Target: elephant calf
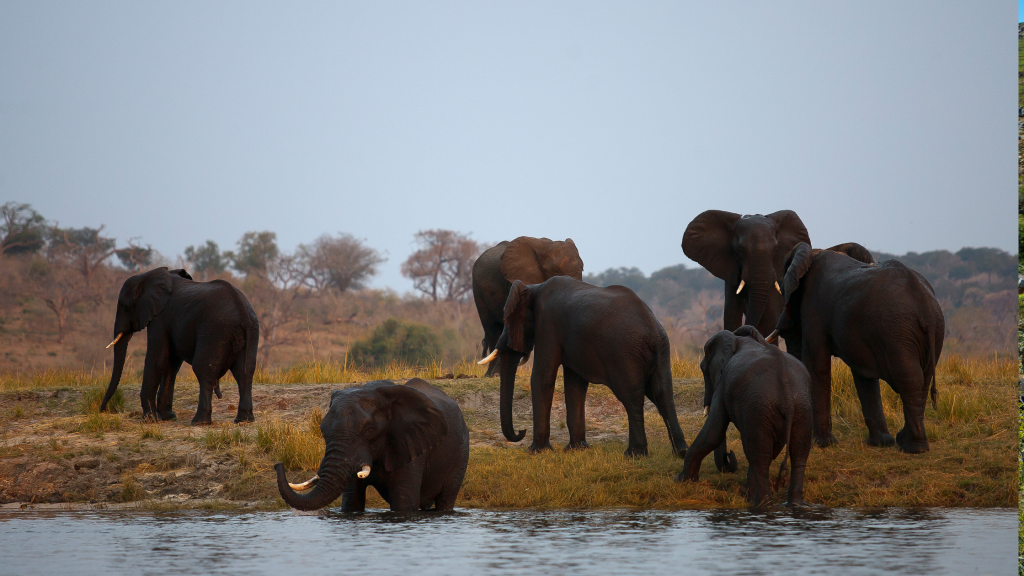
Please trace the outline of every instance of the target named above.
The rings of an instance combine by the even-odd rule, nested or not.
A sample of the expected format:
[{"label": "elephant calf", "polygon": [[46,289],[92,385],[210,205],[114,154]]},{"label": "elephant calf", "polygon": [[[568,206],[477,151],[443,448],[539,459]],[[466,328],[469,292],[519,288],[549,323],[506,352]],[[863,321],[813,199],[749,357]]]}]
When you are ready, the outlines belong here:
[{"label": "elephant calf", "polygon": [[[364,510],[366,488],[372,485],[393,511],[452,510],[466,471],[469,457],[469,437],[462,413],[456,402],[439,389],[416,377],[403,386],[386,380],[374,381],[363,386],[333,391],[329,408],[320,426],[327,448],[317,475],[301,485],[287,482],[283,464],[275,464],[279,492],[288,505],[299,510],[313,510],[325,507],[342,494],[342,511],[355,512]],[[295,493],[311,487],[312,491],[306,494]]]},{"label": "elephant calf", "polygon": [[725,450],[726,430],[731,421],[739,431],[744,453],[749,465],[747,498],[755,505],[763,505],[770,495],[769,467],[785,445],[791,462],[791,473],[788,500],[789,505],[803,504],[803,487],[804,473],[812,439],[812,409],[809,384],[810,376],[799,361],[769,344],[756,329],[750,326],[743,326],[732,332],[723,330],[707,341],[701,367],[705,383],[705,408],[707,421],[686,453],[682,472],[676,477],[676,481],[697,480],[701,461],[713,450]]}]

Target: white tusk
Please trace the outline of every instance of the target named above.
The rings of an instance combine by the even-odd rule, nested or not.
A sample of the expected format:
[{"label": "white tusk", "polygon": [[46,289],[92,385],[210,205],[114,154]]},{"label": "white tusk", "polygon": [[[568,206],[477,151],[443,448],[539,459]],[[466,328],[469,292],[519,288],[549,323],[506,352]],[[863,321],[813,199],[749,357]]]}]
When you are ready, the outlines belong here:
[{"label": "white tusk", "polygon": [[124,332],[120,332],[112,342],[105,347],[105,349],[109,349],[110,347],[114,345],[122,338]]},{"label": "white tusk", "polygon": [[497,357],[498,351],[495,349],[492,353],[482,360],[478,361],[477,365],[485,365],[491,362]]},{"label": "white tusk", "polygon": [[745,281],[743,280],[741,280],[740,284],[736,292],[737,296],[742,291],[745,285]]},{"label": "white tusk", "polygon": [[369,476],[371,469],[370,465],[363,465],[360,471],[356,474],[358,478],[363,479]]},{"label": "white tusk", "polygon": [[776,329],[766,338],[766,342],[773,344],[778,340],[778,329]]},{"label": "white tusk", "polygon": [[703,410],[703,416],[706,418],[709,412],[709,406],[705,406]]},{"label": "white tusk", "polygon": [[522,366],[526,364],[530,357],[530,353],[527,353],[522,359],[519,363],[519,366]]},{"label": "white tusk", "polygon": [[319,475],[314,475],[313,477],[305,482],[298,484],[289,483],[289,486],[294,490],[304,490],[310,487],[316,483],[319,479]]},{"label": "white tusk", "polygon": [[775,283],[775,287],[777,291],[781,294],[782,294],[780,287],[777,281]]}]

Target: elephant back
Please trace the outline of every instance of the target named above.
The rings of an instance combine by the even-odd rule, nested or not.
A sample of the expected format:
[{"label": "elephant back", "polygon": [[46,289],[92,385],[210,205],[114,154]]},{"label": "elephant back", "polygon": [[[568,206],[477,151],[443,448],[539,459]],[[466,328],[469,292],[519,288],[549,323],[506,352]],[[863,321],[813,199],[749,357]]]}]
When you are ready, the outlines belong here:
[{"label": "elephant back", "polygon": [[536,238],[521,236],[508,243],[501,257],[500,271],[509,284],[520,279],[525,285],[538,284],[552,277],[564,275],[581,281],[584,266],[574,242],[569,237],[564,241],[553,241],[547,238]]}]

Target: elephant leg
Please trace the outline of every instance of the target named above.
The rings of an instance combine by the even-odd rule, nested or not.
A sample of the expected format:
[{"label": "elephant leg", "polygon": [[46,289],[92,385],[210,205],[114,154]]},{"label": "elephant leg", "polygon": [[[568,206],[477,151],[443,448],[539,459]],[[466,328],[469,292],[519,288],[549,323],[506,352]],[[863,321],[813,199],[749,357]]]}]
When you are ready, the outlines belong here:
[{"label": "elephant leg", "polygon": [[832,387],[831,374],[831,356],[827,351],[821,350],[811,351],[802,349],[802,357],[805,365],[811,377],[811,383],[810,387],[814,422],[813,429],[814,441],[816,445],[823,448],[836,444],[837,440],[832,433],[831,406]]},{"label": "elephant leg", "polygon": [[364,512],[365,510],[367,483],[357,480],[350,483],[349,487],[342,493],[342,512]]},{"label": "elephant leg", "polygon": [[389,500],[390,510],[397,512],[413,512],[421,509],[421,503],[420,499],[422,486],[423,468],[426,456],[422,455],[406,466],[393,472],[388,483]]},{"label": "elephant leg", "polygon": [[[497,342],[504,327],[503,324],[491,324],[485,327],[485,335],[482,341],[483,353],[482,358],[487,356],[490,352],[494,350]],[[488,364],[485,377],[492,377],[500,374],[500,365],[501,363],[500,358]]]},{"label": "elephant leg", "polygon": [[866,378],[853,372],[853,378],[861,405],[864,418],[868,431],[867,445],[875,446],[892,446],[895,442],[887,427],[883,409],[878,378]]},{"label": "elephant leg", "polygon": [[659,412],[666,427],[667,433],[674,452],[678,457],[683,457],[687,449],[685,438],[678,421],[674,401],[670,367],[664,366],[663,371],[659,370],[648,379],[645,394],[655,406]]},{"label": "elephant leg", "polygon": [[748,462],[748,479],[747,497],[753,506],[759,507],[768,504],[771,494],[770,469],[773,458],[776,454],[774,445],[775,439],[770,427],[768,430],[756,430],[759,433],[741,434],[741,438],[744,454]]},{"label": "elephant leg", "polygon": [[172,411],[173,398],[176,376],[179,371],[182,364],[182,360],[176,357],[172,357],[165,378],[158,391],[158,416],[160,420],[172,420],[176,419],[176,414]]},{"label": "elephant leg", "polygon": [[569,434],[569,441],[566,450],[588,448],[590,444],[586,443],[586,431],[585,404],[589,383],[575,372],[568,368],[563,366],[565,395],[566,417]]},{"label": "elephant leg", "polygon": [[550,441],[550,415],[556,378],[560,360],[555,353],[545,350],[540,350],[539,345],[535,351],[536,355],[531,380],[531,395],[533,411],[533,441],[528,451],[534,453],[546,450],[553,450]]},{"label": "elephant leg", "polygon": [[793,423],[791,424],[789,444],[788,448],[790,461],[790,476],[788,494],[788,506],[794,506],[806,505],[803,496],[803,487],[807,460],[811,449],[812,426],[810,411],[804,412],[796,409]]},{"label": "elephant leg", "polygon": [[682,470],[675,478],[676,482],[698,480],[701,463],[706,456],[719,446],[725,447],[726,434],[729,424],[729,419],[725,409],[720,400],[716,398],[709,409],[709,413],[704,425],[686,451]]},{"label": "elephant leg", "polygon": [[143,380],[140,391],[140,397],[144,419],[158,419],[157,394],[160,386],[166,377],[169,366],[169,348],[167,342],[163,340],[161,332],[154,330],[153,334],[147,340],[147,352],[144,365]]},{"label": "elephant leg", "polygon": [[251,422],[255,420],[253,411],[252,392],[252,384],[253,374],[245,372],[245,356],[240,356],[235,362],[231,369],[231,372],[238,385],[239,399],[237,414],[234,423]]},{"label": "elephant leg", "polygon": [[727,286],[725,292],[723,310],[723,325],[725,330],[733,331],[742,325],[742,320],[744,307],[744,303],[740,301],[739,296],[735,294],[734,290],[731,291]]},{"label": "elephant leg", "polygon": [[915,376],[892,379],[893,389],[899,393],[902,401],[905,421],[904,426],[896,436],[896,443],[903,452],[914,454],[929,451],[929,445],[924,426],[924,416],[927,399],[923,373],[919,371]]},{"label": "elephant leg", "polygon": [[629,430],[628,435],[628,445],[624,455],[631,457],[646,456],[648,452],[644,418],[644,384],[642,380],[625,376],[613,379],[622,384],[612,389],[617,398],[624,406],[627,416]]},{"label": "elephant leg", "polygon": [[727,432],[722,434],[723,438],[721,443],[714,448],[714,459],[716,468],[719,472],[726,473],[731,473],[736,472],[738,465],[736,457],[734,452],[727,449]]},{"label": "elephant leg", "polygon": [[[196,414],[191,422],[192,425],[212,424],[212,401],[213,391],[218,382],[217,378],[212,376],[207,370],[201,370],[195,373],[199,382],[199,396]],[[197,363],[192,365],[194,372],[196,366],[201,364]]]}]

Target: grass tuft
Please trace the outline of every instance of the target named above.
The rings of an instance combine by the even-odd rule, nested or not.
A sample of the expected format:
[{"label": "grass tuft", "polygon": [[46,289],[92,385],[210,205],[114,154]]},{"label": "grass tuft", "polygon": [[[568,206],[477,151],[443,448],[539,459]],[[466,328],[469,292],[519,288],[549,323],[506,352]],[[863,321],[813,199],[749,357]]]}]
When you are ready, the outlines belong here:
[{"label": "grass tuft", "polygon": [[[83,391],[82,398],[82,410],[84,414],[99,413],[103,398],[106,392],[106,386],[94,386]],[[117,389],[108,404],[108,411],[118,413],[123,412],[125,399],[122,390]]]},{"label": "grass tuft", "polygon": [[275,418],[258,422],[256,426],[256,446],[276,462],[283,462],[287,469],[317,470],[324,455],[324,442],[320,432],[319,425],[322,415],[318,409],[314,409],[307,418],[305,429]]}]

